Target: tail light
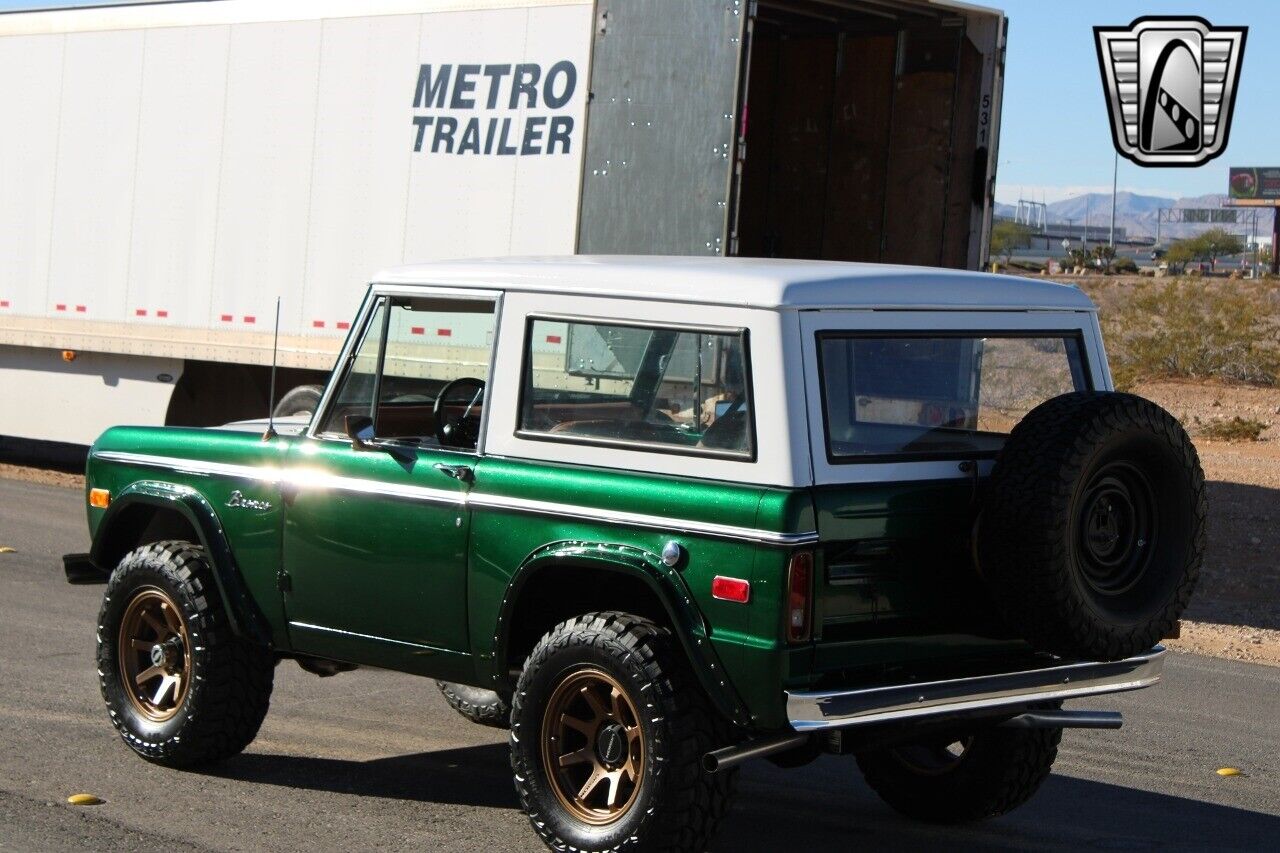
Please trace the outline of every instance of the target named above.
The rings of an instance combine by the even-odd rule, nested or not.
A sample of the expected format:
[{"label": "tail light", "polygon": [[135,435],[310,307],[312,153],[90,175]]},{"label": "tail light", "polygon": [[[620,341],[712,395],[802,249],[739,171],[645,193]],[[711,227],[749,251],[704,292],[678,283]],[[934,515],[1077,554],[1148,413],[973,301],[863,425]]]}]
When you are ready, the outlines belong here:
[{"label": "tail light", "polygon": [[788,642],[797,643],[807,641],[811,635],[811,608],[813,564],[813,553],[808,551],[794,553],[788,565],[786,624]]}]

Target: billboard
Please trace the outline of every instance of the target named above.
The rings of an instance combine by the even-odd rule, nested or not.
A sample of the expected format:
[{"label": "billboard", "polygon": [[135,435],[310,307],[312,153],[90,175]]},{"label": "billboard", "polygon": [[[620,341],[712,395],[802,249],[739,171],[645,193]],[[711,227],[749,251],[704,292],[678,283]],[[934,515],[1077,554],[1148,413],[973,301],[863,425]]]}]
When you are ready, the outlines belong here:
[{"label": "billboard", "polygon": [[1231,167],[1229,173],[1228,205],[1280,206],[1280,167],[1271,168],[1255,167]]}]

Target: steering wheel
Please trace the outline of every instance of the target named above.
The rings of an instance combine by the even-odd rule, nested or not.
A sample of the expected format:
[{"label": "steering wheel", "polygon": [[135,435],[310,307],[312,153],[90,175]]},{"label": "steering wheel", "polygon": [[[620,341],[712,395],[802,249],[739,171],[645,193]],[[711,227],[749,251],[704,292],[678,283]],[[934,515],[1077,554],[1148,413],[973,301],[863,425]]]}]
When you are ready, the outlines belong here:
[{"label": "steering wheel", "polygon": [[[442,446],[474,448],[478,442],[479,430],[479,417],[473,414],[473,410],[483,399],[485,384],[483,380],[470,377],[460,377],[445,384],[438,393],[433,405],[433,417],[436,436]],[[451,392],[461,387],[471,387],[475,390],[460,416],[453,420],[446,418],[446,401]]]}]

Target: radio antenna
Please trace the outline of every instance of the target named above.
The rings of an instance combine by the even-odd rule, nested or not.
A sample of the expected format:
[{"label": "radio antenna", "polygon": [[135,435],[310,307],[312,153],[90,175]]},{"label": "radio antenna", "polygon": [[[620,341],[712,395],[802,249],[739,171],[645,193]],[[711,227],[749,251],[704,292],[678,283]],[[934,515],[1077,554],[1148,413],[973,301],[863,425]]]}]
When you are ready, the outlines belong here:
[{"label": "radio antenna", "polygon": [[274,416],[278,354],[278,345],[280,318],[281,299],[278,295],[276,305],[271,368],[269,390],[268,426],[262,438],[266,442],[277,435],[274,425]]}]

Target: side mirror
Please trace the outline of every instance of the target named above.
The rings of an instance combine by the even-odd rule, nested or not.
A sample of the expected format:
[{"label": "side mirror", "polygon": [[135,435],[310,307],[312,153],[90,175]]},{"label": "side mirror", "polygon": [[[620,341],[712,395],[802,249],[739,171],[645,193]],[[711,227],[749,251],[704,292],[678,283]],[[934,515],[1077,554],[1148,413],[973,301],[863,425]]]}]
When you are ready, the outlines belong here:
[{"label": "side mirror", "polygon": [[374,432],[373,419],[367,415],[359,415],[347,414],[344,419],[346,434],[351,440],[352,449],[356,451],[367,451],[376,449],[372,443],[374,438]]}]

